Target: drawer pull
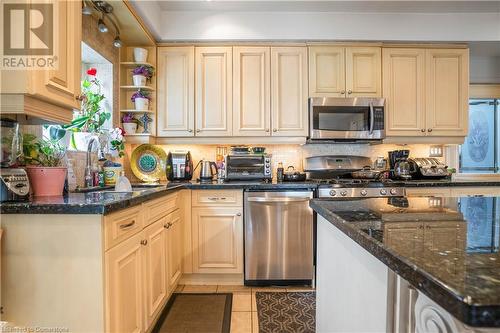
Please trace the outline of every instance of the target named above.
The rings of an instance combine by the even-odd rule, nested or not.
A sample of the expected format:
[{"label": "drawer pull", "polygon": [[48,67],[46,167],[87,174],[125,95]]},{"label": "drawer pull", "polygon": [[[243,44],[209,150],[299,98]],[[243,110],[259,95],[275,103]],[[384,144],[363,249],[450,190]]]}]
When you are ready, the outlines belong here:
[{"label": "drawer pull", "polygon": [[120,225],[120,229],[126,229],[134,225],[135,224],[135,220],[133,220],[129,223]]},{"label": "drawer pull", "polygon": [[235,214],[238,216],[239,216],[243,215],[240,213]]},{"label": "drawer pull", "polygon": [[173,224],[170,222],[169,222],[165,224],[164,227],[164,228],[169,229]]},{"label": "drawer pull", "polygon": [[215,201],[219,199],[216,197],[208,197],[208,200]]},{"label": "drawer pull", "polygon": [[146,239],[142,240],[141,240],[140,244],[145,246],[146,244],[147,246],[147,242],[148,243]]}]

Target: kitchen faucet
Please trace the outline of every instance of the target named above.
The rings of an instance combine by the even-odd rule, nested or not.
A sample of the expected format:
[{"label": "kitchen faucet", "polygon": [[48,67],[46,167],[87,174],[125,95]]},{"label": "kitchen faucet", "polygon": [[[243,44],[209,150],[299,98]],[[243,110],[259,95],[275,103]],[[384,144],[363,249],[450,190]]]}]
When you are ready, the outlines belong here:
[{"label": "kitchen faucet", "polygon": [[97,142],[98,146],[97,152],[98,160],[100,161],[104,161],[106,160],[103,149],[102,149],[101,145],[97,136],[94,136],[89,140],[87,149],[86,158],[85,177],[84,175],[85,183],[85,187],[92,187],[93,185],[93,180],[91,166],[91,155],[92,149],[94,142]]}]

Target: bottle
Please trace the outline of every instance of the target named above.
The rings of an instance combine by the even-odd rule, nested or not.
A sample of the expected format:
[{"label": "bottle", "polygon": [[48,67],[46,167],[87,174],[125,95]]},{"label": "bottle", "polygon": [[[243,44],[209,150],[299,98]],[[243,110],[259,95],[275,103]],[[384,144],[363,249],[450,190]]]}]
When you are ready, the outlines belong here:
[{"label": "bottle", "polygon": [[96,163],[95,162],[92,166],[91,173],[93,182],[93,186],[95,187],[99,186],[98,169],[98,164]]},{"label": "bottle", "polygon": [[284,177],[284,170],[282,162],[280,162],[278,163],[277,174],[277,180],[278,182],[282,182]]},{"label": "bottle", "polygon": [[118,192],[130,192],[132,191],[132,187],[130,182],[126,176],[124,171],[121,171],[116,181],[115,187],[115,191]]},{"label": "bottle", "polygon": [[103,169],[101,165],[99,165],[98,168],[98,186],[100,187],[104,187],[105,185],[104,177],[104,173]]}]

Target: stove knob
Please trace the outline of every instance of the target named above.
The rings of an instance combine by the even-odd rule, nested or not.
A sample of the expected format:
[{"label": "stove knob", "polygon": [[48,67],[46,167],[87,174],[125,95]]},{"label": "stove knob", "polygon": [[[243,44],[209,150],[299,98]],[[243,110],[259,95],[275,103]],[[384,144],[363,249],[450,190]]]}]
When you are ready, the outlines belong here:
[{"label": "stove knob", "polygon": [[386,195],[387,194],[387,190],[385,189],[381,189],[380,192],[381,195]]},{"label": "stove knob", "polygon": [[366,196],[367,195],[367,191],[364,189],[363,188],[360,192],[360,193],[362,196]]},{"label": "stove knob", "polygon": [[347,195],[347,191],[343,190],[340,192],[341,196],[346,196]]},{"label": "stove knob", "polygon": [[332,190],[329,192],[330,196],[335,196],[336,195],[336,191],[334,190]]},{"label": "stove knob", "polygon": [[397,194],[397,190],[394,188],[393,187],[390,191],[391,196],[392,195],[396,195]]}]

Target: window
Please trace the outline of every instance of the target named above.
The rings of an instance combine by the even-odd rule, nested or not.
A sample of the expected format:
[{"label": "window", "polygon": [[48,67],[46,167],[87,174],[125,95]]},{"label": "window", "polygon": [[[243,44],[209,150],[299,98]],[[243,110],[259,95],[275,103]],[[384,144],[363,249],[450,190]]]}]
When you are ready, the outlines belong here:
[{"label": "window", "polygon": [[464,144],[460,146],[460,172],[465,173],[500,173],[500,145],[499,141],[500,117],[500,99],[471,99],[469,102],[469,131],[468,135],[465,139]]}]

